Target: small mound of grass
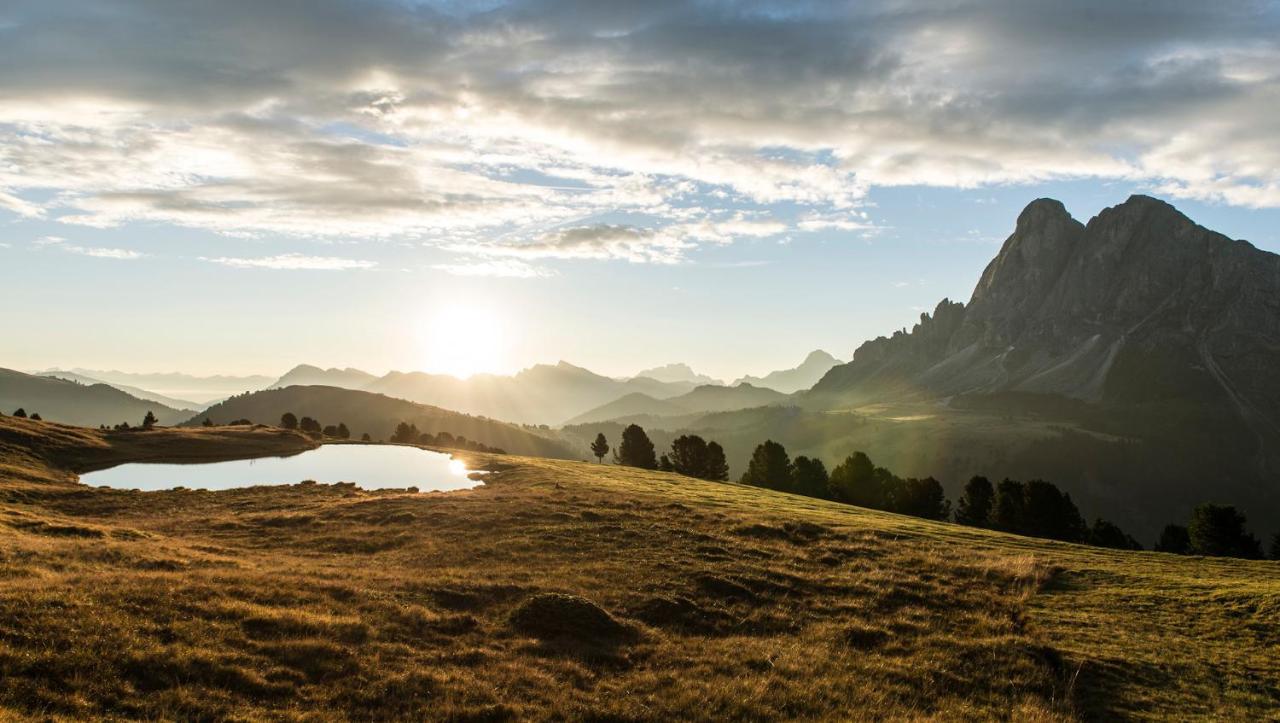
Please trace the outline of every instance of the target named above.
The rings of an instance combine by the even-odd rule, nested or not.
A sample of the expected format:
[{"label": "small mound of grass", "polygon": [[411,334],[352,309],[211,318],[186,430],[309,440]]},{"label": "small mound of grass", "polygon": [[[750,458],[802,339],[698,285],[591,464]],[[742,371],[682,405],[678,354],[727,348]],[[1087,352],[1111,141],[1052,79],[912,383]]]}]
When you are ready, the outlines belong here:
[{"label": "small mound of grass", "polygon": [[514,610],[509,619],[511,626],[521,633],[544,640],[565,639],[585,643],[609,643],[622,641],[634,637],[634,631],[593,602],[583,597],[558,593],[544,593],[529,598]]}]

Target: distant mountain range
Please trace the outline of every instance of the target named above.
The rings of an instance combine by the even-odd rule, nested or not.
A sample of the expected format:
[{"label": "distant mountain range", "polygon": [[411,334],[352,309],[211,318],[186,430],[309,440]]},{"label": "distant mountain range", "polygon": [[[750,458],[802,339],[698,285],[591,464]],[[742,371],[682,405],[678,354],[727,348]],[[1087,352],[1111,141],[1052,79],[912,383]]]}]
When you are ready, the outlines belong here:
[{"label": "distant mountain range", "polygon": [[[614,379],[562,361],[554,365],[538,364],[510,376],[482,374],[463,379],[449,375],[394,371],[379,377],[357,369],[328,369],[302,364],[269,385],[271,389],[296,385],[324,385],[371,392],[514,423],[557,425],[582,418],[601,419],[611,411],[603,408],[615,402],[624,414],[645,405],[668,414],[686,414],[773,403],[785,395],[751,384],[744,389],[696,383],[691,379],[711,379],[695,373],[684,364],[673,364],[627,379]],[[788,385],[815,371],[826,354],[817,352],[800,369],[775,372],[768,377]],[[702,388],[733,390],[720,393],[708,391]],[[652,371],[665,379],[648,376]]]},{"label": "distant mountain range", "polygon": [[688,365],[684,363],[672,363],[662,366],[643,370],[634,375],[638,377],[647,378],[670,383],[688,383],[694,385],[724,385],[723,381],[696,372]]},{"label": "distant mountain range", "polygon": [[219,375],[203,376],[169,372],[151,373],[133,373],[110,370],[95,370],[76,367],[68,370],[49,369],[38,373],[64,376],[68,373],[92,379],[121,388],[130,387],[179,400],[191,400],[197,404],[204,405],[231,395],[263,388],[272,383],[272,377],[258,375],[240,376]]},{"label": "distant mountain range", "polygon": [[186,421],[187,426],[200,425],[206,418],[218,425],[246,418],[255,423],[278,425],[285,412],[293,412],[297,417],[310,416],[326,426],[344,422],[356,439],[366,432],[375,440],[387,440],[400,422],[415,424],[420,431],[434,434],[444,432],[503,449],[512,454],[566,458],[580,458],[579,453],[564,446],[556,435],[503,422],[368,392],[327,386],[290,386],[285,388],[270,389],[236,396],[215,405]]},{"label": "distant mountain range", "polygon": [[8,415],[20,407],[29,414],[37,413],[46,420],[84,426],[113,425],[126,422],[132,425],[141,424],[148,410],[154,414],[161,424],[175,424],[189,418],[194,411],[189,409],[176,409],[154,401],[141,399],[107,384],[99,383],[88,384],[70,380],[30,374],[8,369],[0,369],[0,411]]},{"label": "distant mountain range", "polygon": [[[693,414],[776,402],[781,395],[758,384],[748,384],[746,389],[694,382],[708,378],[679,363],[648,371],[666,379],[640,375],[627,379],[611,378],[565,362],[552,365],[536,365],[509,376],[484,374],[461,379],[449,375],[394,371],[380,377],[356,368],[325,368],[301,363],[277,379],[261,376],[197,376],[174,373],[138,373],[83,369],[42,371],[38,375],[74,381],[84,386],[107,385],[125,394],[111,397],[119,403],[107,404],[105,396],[94,403],[92,413],[75,416],[77,420],[114,424],[124,421],[138,409],[137,401],[150,403],[165,423],[178,421],[207,406],[231,396],[259,390],[299,386],[325,386],[376,393],[460,412],[521,424],[559,425],[571,420],[607,418],[611,402],[620,416],[629,416],[649,404],[649,412],[662,416]],[[786,388],[799,383],[829,356],[815,351],[800,368],[775,372],[762,379]],[[12,399],[44,400],[40,395],[15,395]],[[700,387],[730,390],[720,393],[696,390]],[[169,390],[182,389],[191,396],[178,397]],[[667,406],[661,402],[682,398]],[[75,390],[63,392],[75,396]]]},{"label": "distant mountain range", "polygon": [[268,388],[280,388],[297,385],[303,386],[320,385],[352,389],[362,389],[378,379],[376,375],[353,368],[335,368],[323,369],[312,365],[302,364],[295,367],[271,384]]},{"label": "distant mountain range", "polygon": [[364,387],[365,390],[473,414],[477,414],[519,423],[557,425],[586,410],[633,392],[640,392],[665,398],[679,395],[690,389],[686,383],[667,383],[646,379],[619,381],[564,362],[553,365],[536,365],[511,376],[475,375],[463,381],[452,376],[412,372],[392,372]]},{"label": "distant mountain range", "polygon": [[745,376],[735,381],[732,385],[748,384],[759,387],[763,387],[785,393],[793,393],[811,388],[832,368],[841,362],[825,351],[817,350],[810,353],[799,366],[791,369],[775,371],[761,377]]},{"label": "distant mountain range", "polygon": [[567,424],[573,425],[612,420],[629,420],[640,417],[679,417],[694,414],[727,411],[782,403],[789,399],[788,395],[773,390],[742,383],[732,387],[711,385],[702,385],[683,395],[667,399],[658,399],[642,393],[632,393],[584,413],[570,420]]},{"label": "distant mountain range", "polygon": [[191,401],[173,398],[162,394],[125,384],[116,383],[112,384],[74,372],[56,371],[48,371],[38,374],[41,376],[57,378],[76,382],[83,385],[107,384],[132,396],[147,401],[157,402],[171,408],[195,411],[203,408],[207,405]]}]

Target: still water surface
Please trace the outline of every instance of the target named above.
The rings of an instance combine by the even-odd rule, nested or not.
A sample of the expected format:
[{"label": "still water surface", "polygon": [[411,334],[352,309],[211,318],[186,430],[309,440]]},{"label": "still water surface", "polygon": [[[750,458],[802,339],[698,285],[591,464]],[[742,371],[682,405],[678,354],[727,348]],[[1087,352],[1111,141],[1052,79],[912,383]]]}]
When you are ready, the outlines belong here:
[{"label": "still water surface", "polygon": [[471,488],[481,483],[468,477],[471,472],[460,462],[445,454],[404,446],[340,444],[327,445],[292,456],[188,464],[130,463],[82,475],[79,480],[86,485],[150,491],[181,487],[216,490],[257,485],[295,484],[306,479],[322,483],[353,482],[363,489],[400,489],[415,487],[422,491],[445,491]]}]

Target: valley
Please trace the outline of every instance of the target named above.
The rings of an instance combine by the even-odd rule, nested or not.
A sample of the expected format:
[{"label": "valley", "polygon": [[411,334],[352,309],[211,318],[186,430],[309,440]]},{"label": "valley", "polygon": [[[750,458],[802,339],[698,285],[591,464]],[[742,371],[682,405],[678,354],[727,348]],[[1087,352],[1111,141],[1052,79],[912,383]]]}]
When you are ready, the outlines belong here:
[{"label": "valley", "polygon": [[317,715],[386,718],[846,718],[849,711],[876,710],[876,716],[1030,720],[1207,718],[1262,719],[1280,711],[1274,615],[1280,592],[1272,563],[1125,552],[1036,540],[868,510],[764,490],[615,466],[511,456],[473,456],[472,464],[494,471],[481,487],[461,492],[418,494],[326,484],[205,491],[132,492],[82,487],[73,473],[102,463],[179,456],[281,452],[310,446],[309,439],[277,430],[220,428],[119,434],[3,417],[0,427],[0,714],[17,717],[246,718]]}]

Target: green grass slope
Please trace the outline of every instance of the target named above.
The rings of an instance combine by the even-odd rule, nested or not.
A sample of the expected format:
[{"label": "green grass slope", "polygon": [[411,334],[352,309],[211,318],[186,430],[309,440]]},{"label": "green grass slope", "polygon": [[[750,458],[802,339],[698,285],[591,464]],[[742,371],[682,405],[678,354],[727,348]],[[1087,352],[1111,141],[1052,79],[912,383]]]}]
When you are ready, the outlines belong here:
[{"label": "green grass slope", "polygon": [[[612,466],[517,457],[474,458],[496,470],[481,488],[446,495],[364,491],[348,485],[303,485],[222,491],[125,492],[82,487],[72,473],[86,457],[132,460],[148,432],[128,438],[23,420],[0,419],[0,719],[339,719],[564,720],[946,719],[950,720],[1201,719],[1265,720],[1280,714],[1280,656],[1275,656],[1280,582],[1276,564],[1111,551],[1021,538],[737,486]],[[239,429],[228,445],[291,448],[300,442],[277,429]],[[164,442],[180,456],[228,431],[178,430]]]}]

